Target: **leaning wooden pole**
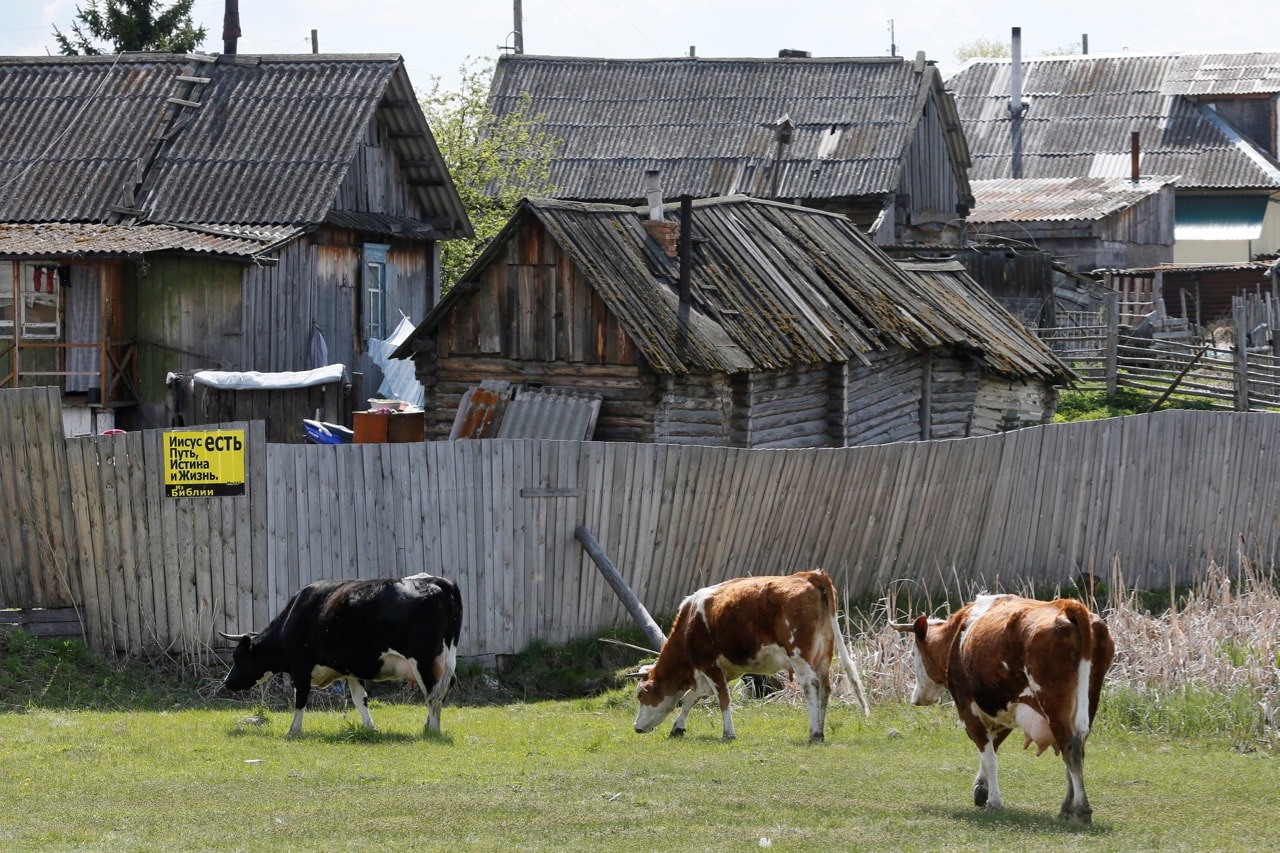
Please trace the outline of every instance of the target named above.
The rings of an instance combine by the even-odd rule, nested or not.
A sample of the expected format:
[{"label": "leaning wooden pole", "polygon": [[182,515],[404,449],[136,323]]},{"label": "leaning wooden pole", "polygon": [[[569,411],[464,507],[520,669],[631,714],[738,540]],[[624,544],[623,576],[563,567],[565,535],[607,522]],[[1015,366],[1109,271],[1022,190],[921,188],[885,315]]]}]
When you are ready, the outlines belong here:
[{"label": "leaning wooden pole", "polygon": [[575,531],[576,536],[625,607],[633,619],[639,626],[656,650],[660,650],[665,642],[665,636],[657,624],[623,578],[604,551],[596,538],[586,526],[578,525]]}]

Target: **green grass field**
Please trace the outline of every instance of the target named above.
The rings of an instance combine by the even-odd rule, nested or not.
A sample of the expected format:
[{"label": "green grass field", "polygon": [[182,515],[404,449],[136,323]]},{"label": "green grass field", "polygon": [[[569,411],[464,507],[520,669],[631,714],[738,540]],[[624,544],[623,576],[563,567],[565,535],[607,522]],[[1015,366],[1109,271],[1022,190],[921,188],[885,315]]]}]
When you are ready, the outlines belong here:
[{"label": "green grass field", "polygon": [[1019,749],[1016,732],[1002,751],[1001,782],[1007,809],[997,813],[975,810],[969,797],[977,755],[956,724],[953,708],[879,704],[867,720],[847,702],[832,706],[826,745],[808,747],[805,711],[789,702],[743,700],[734,716],[740,737],[733,743],[720,742],[718,712],[695,710],[683,741],[632,732],[633,698],[623,689],[596,698],[445,708],[443,735],[422,737],[422,704],[376,702],[373,712],[381,732],[366,734],[353,710],[309,711],[303,737],[284,738],[291,714],[284,705],[265,713],[244,705],[137,711],[83,711],[39,708],[0,714],[0,848],[15,850],[288,850],[354,849],[743,850],[764,847],[798,850],[1070,849],[1113,850],[1256,850],[1273,848],[1280,835],[1280,769],[1270,751],[1242,751],[1223,737],[1173,738],[1124,731],[1104,714],[1089,744],[1085,779],[1096,817],[1091,828],[1056,820],[1065,784],[1061,759]]},{"label": "green grass field", "polygon": [[315,694],[301,738],[284,737],[292,716],[288,691],[279,685],[257,688],[235,702],[215,695],[226,665],[177,660],[106,660],[68,641],[40,641],[18,632],[0,631],[0,851],[340,850],[344,849],[654,851],[779,849],[798,850],[1272,850],[1280,839],[1280,734],[1275,719],[1280,686],[1280,588],[1273,573],[1248,574],[1228,584],[1211,572],[1203,583],[1145,605],[1111,583],[1104,613],[1118,644],[1084,767],[1095,822],[1089,827],[1056,819],[1066,782],[1061,758],[1022,750],[1019,732],[1001,750],[1002,812],[978,811],[970,796],[978,759],[949,704],[919,709],[902,704],[913,680],[910,647],[877,616],[855,619],[848,631],[874,706],[866,719],[843,691],[829,710],[826,744],[807,746],[807,715],[793,688],[769,700],[735,699],[736,742],[722,743],[718,710],[695,708],[684,739],[633,733],[635,695],[616,678],[644,654],[589,638],[561,648],[537,644],[497,673],[466,666],[443,714],[443,734],[423,737],[426,708],[405,689],[376,692],[372,711],[379,733],[360,730],[358,715],[330,690]]}]

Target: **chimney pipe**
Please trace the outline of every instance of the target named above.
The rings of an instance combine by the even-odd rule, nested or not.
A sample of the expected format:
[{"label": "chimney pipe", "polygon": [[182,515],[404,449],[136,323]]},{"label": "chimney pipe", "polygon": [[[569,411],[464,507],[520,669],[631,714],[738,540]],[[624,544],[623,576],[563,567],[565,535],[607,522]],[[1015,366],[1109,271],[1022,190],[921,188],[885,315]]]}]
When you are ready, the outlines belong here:
[{"label": "chimney pipe", "polygon": [[1134,130],[1131,134],[1131,180],[1136,184],[1140,179],[1140,155],[1139,132]]},{"label": "chimney pipe", "polygon": [[1011,52],[1011,100],[1009,106],[1011,117],[1011,178],[1018,179],[1023,177],[1022,155],[1023,151],[1023,117],[1026,110],[1022,95],[1021,40],[1021,28],[1016,26],[1012,29]]},{"label": "chimney pipe", "polygon": [[1009,108],[1014,117],[1020,117],[1025,108],[1022,102],[1021,57],[1021,28],[1016,26],[1012,29],[1011,52],[1011,99]]},{"label": "chimney pipe", "polygon": [[660,172],[656,170],[647,170],[645,174],[645,183],[646,201],[649,208],[649,221],[663,221],[663,199],[660,181]]},{"label": "chimney pipe", "polygon": [[318,29],[311,29],[311,38],[312,54],[319,54],[318,35]]},{"label": "chimney pipe", "polygon": [[224,44],[223,53],[229,55],[235,55],[237,51],[237,42],[242,33],[240,28],[238,0],[225,0],[223,38]]},{"label": "chimney pipe", "polygon": [[681,305],[687,305],[691,304],[690,279],[691,255],[691,231],[692,195],[685,194],[680,196],[680,226],[678,251],[679,255],[679,300]]},{"label": "chimney pipe", "polygon": [[1088,55],[1088,33],[1082,35],[1081,43],[1082,47],[1081,52],[1084,55]]},{"label": "chimney pipe", "polygon": [[524,53],[523,38],[523,27],[522,0],[513,0],[514,28],[514,53],[519,55]]}]

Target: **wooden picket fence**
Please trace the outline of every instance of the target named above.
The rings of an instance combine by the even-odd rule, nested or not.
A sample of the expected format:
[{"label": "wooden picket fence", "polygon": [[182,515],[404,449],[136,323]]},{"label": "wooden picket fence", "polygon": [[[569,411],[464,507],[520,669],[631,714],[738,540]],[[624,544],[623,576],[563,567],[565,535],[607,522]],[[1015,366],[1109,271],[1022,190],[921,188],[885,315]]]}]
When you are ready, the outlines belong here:
[{"label": "wooden picket fence", "polygon": [[729,577],[825,567],[852,598],[893,589],[957,598],[975,591],[1072,584],[1083,570],[1109,577],[1118,568],[1129,585],[1160,588],[1197,577],[1212,563],[1234,572],[1247,560],[1274,567],[1279,543],[1280,414],[1183,411],[1024,429],[988,437],[843,449],[752,450],[671,445],[495,440],[334,446],[267,444],[261,422],[248,423],[246,494],[233,498],[170,498],[162,492],[162,431],[61,439],[56,394],[26,389],[0,392],[0,423],[16,424],[0,440],[0,606],[34,608],[73,603],[81,608],[91,645],[128,653],[159,647],[194,653],[222,644],[216,633],[261,629],[299,587],[318,578],[397,576],[425,571],[456,579],[464,593],[463,655],[509,655],[537,638],[556,643],[628,621],[626,614],[574,534],[579,524],[590,530],[652,614],[668,617],[689,591]]}]

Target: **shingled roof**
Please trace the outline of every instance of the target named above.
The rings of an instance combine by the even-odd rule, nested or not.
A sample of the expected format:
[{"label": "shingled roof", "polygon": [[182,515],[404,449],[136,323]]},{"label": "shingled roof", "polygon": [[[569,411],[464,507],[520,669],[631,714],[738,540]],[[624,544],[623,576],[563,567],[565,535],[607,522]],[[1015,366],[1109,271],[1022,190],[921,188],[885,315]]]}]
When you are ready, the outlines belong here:
[{"label": "shingled roof", "polygon": [[[4,57],[0,66],[0,223],[94,223],[108,225],[237,226],[300,226],[324,222],[334,209],[340,187],[376,114],[387,129],[387,145],[430,221],[426,228],[441,238],[471,235],[469,223],[398,55],[209,56],[143,53],[85,57]],[[99,246],[114,233],[122,250],[139,236],[100,230]]]},{"label": "shingled roof", "polygon": [[[1142,174],[1177,176],[1179,189],[1280,189],[1280,165],[1207,105],[1185,96],[1209,94],[1228,96],[1280,90],[1274,54],[1192,55],[1190,54],[1049,57],[1022,61],[1022,90],[1028,107],[1023,120],[1022,178],[1125,177],[1131,172],[1131,134],[1139,133]],[[971,180],[1013,178],[1010,102],[1012,66],[1008,59],[982,59],[972,61],[946,81],[959,111],[973,160]]]},{"label": "shingled roof", "polygon": [[[945,155],[954,159],[961,195],[967,199],[967,154],[954,107],[945,95],[937,69],[920,56],[914,61],[896,57],[846,58],[700,58],[628,59],[503,55],[497,63],[490,103],[499,115],[521,109],[527,92],[532,114],[542,116],[549,136],[562,140],[559,159],[552,164],[550,178],[558,197],[577,200],[640,203],[645,197],[645,171],[658,169],[667,196],[711,197],[738,194],[809,201],[883,195],[899,191],[904,157],[931,96],[938,105],[947,134]],[[795,125],[790,144],[779,148],[776,131],[785,117]],[[776,188],[772,165],[780,157]]]},{"label": "shingled roof", "polygon": [[[1067,372],[1054,355],[963,272],[950,268],[944,287],[889,259],[846,217],[803,207],[740,197],[694,201],[691,215],[692,263],[690,274],[693,307],[682,322],[677,293],[679,263],[662,252],[644,230],[641,208],[541,199],[525,199],[503,231],[457,285],[430,313],[393,357],[411,357],[414,342],[428,336],[458,301],[469,296],[484,269],[507,252],[507,245],[532,217],[542,224],[571,258],[656,372],[737,371],[853,361],[894,344],[913,350],[953,345],[973,353],[1000,375],[1065,381]],[[679,221],[678,205],[667,206],[665,217]]]}]

